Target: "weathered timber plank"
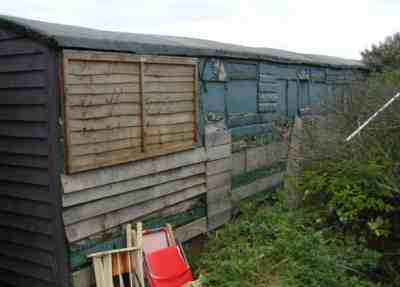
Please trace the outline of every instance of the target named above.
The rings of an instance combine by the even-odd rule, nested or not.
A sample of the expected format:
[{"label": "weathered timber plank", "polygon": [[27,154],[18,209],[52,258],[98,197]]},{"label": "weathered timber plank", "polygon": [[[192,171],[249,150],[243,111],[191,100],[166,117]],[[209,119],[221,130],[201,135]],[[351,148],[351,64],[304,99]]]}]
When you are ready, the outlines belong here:
[{"label": "weathered timber plank", "polygon": [[232,153],[232,176],[237,176],[242,174],[246,172],[246,151],[242,151],[238,152]]},{"label": "weathered timber plank", "polygon": [[16,39],[11,41],[7,41],[3,42],[0,48],[0,56],[4,56],[30,54],[38,54],[43,53],[45,49],[43,45],[41,43],[35,42],[29,39],[26,39],[22,38],[20,39]]},{"label": "weathered timber plank", "polygon": [[146,93],[145,96],[145,102],[146,104],[153,103],[166,103],[173,102],[188,101],[192,101],[193,99],[193,93]]},{"label": "weathered timber plank", "polygon": [[115,116],[104,118],[99,119],[77,120],[69,120],[68,124],[68,128],[73,132],[80,131],[86,131],[104,130],[120,128],[132,127],[136,127],[140,126],[141,121],[140,116],[135,116],[129,115],[131,116]]},{"label": "weathered timber plank", "polygon": [[247,185],[241,186],[238,188],[233,190],[232,195],[232,199],[235,201],[239,201],[246,198],[274,187],[282,183],[284,177],[284,173],[277,173],[270,176],[263,178],[257,180]]},{"label": "weathered timber plank", "polygon": [[42,87],[46,86],[46,74],[41,71],[30,71],[26,72],[6,73],[0,73],[0,89],[21,88],[35,88]]},{"label": "weathered timber plank", "polygon": [[[85,155],[81,155],[73,156],[71,155],[69,164],[71,169],[76,171],[83,170],[90,166],[90,167],[94,168],[99,167],[106,165],[112,165],[121,163],[127,161],[127,159],[132,159],[137,156],[139,157],[142,152],[140,147],[131,147],[123,149],[106,151],[101,153],[95,153],[97,154],[92,153]],[[73,150],[74,146],[70,146],[70,153],[72,153],[71,150]]]},{"label": "weathered timber plank", "polygon": [[99,154],[107,152],[131,148],[139,148],[141,145],[141,139],[135,138],[129,138],[131,139],[111,140],[109,141],[90,144],[76,145],[71,146],[70,151],[70,156],[74,157],[75,156],[79,156],[95,154]]},{"label": "weathered timber plank", "polygon": [[[195,143],[192,137],[191,139],[183,141],[171,142],[162,143],[146,144],[146,153],[149,154],[154,153],[171,150],[171,151],[193,147]],[[192,133],[190,136],[193,137]]]},{"label": "weathered timber plank", "polygon": [[88,74],[80,75],[73,75],[69,74],[68,76],[67,74],[67,80],[69,84],[118,84],[131,83],[135,83],[139,82],[139,75],[133,74],[119,74],[87,75]]},{"label": "weathered timber plank", "polygon": [[139,93],[139,83],[125,83],[123,84],[93,84],[71,85],[65,85],[65,92],[67,96],[76,95],[86,94],[97,95],[106,94],[129,93]]},{"label": "weathered timber plank", "polygon": [[122,103],[139,103],[139,93],[119,93],[115,94],[107,94],[95,95],[91,94],[77,95],[71,95],[67,97],[65,102],[69,106],[85,106],[102,105]]},{"label": "weathered timber plank", "polygon": [[193,76],[194,72],[193,69],[193,65],[182,65],[162,64],[145,64],[145,68],[144,72],[145,76],[163,76],[168,77],[185,76]]},{"label": "weathered timber plank", "polygon": [[17,198],[11,198],[7,196],[3,196],[2,197],[0,193],[0,211],[10,212],[16,214],[24,215],[29,216],[40,218],[49,219],[53,218],[55,214],[54,214],[50,204],[31,201],[25,199]]},{"label": "weathered timber plank", "polygon": [[173,134],[166,134],[150,136],[145,135],[145,144],[153,145],[154,144],[161,144],[173,142],[179,142],[179,144],[180,144],[189,140],[193,141],[193,133],[191,130],[190,132]]},{"label": "weathered timber plank", "polygon": [[33,54],[29,55],[23,55],[3,57],[0,58],[0,73],[11,72],[31,71],[44,70],[46,67],[46,60],[44,54]]},{"label": "weathered timber plank", "polygon": [[205,183],[205,175],[196,175],[194,176],[169,182],[148,188],[114,196],[111,200],[110,198],[101,199],[97,201],[69,208],[63,212],[64,223],[68,225],[103,214],[104,214],[130,206],[143,203],[143,202],[151,200],[156,200],[161,197],[177,192],[181,191],[194,186]]},{"label": "weathered timber plank", "polygon": [[258,146],[260,147],[255,147],[246,149],[246,172],[249,172],[255,170],[259,168],[267,165],[267,156],[266,151],[264,146]]},{"label": "weathered timber plank", "polygon": [[27,105],[0,105],[0,120],[17,121],[30,121],[43,122],[47,121],[47,107],[44,105],[35,105],[31,106]]},{"label": "weathered timber plank", "polygon": [[226,198],[221,198],[218,200],[213,201],[207,204],[207,216],[208,218],[212,218],[214,216],[224,212],[232,209],[232,203],[229,197],[224,197]]},{"label": "weathered timber plank", "polygon": [[110,117],[114,116],[133,115],[140,115],[140,105],[132,103],[120,103],[114,104],[90,106],[76,106],[68,107],[67,112],[67,119],[92,119]]},{"label": "weathered timber plank", "polygon": [[227,209],[210,217],[208,217],[208,231],[214,230],[215,229],[223,225],[228,222],[231,218],[231,213],[232,213],[231,209]]},{"label": "weathered timber plank", "polygon": [[226,186],[231,184],[231,173],[232,172],[228,171],[226,172],[225,172],[213,175],[207,176],[207,189],[210,190],[220,187]]},{"label": "weathered timber plank", "polygon": [[174,233],[177,239],[182,242],[188,241],[198,236],[207,232],[207,219],[208,218],[205,217],[198,219],[188,224],[182,226],[176,229]]},{"label": "weathered timber plank", "polygon": [[46,156],[39,156],[28,154],[22,154],[4,153],[0,152],[0,164],[2,164],[12,166],[28,167],[47,168],[48,164],[48,157]]},{"label": "weathered timber plank", "polygon": [[63,206],[66,207],[96,200],[142,189],[187,177],[205,173],[205,167],[204,163],[198,163],[193,165],[180,167],[171,170],[167,170],[157,174],[156,176],[153,174],[148,175],[137,178],[130,179],[110,184],[65,194],[63,196]]},{"label": "weathered timber plank", "polygon": [[47,96],[46,92],[44,88],[32,88],[28,89],[12,89],[2,90],[0,94],[0,105],[43,105],[47,103]]},{"label": "weathered timber plank", "polygon": [[161,126],[154,126],[146,127],[145,132],[146,136],[152,136],[170,134],[178,134],[182,133],[193,132],[194,124],[195,123],[183,123],[185,124],[180,124]]},{"label": "weathered timber plank", "polygon": [[231,153],[231,145],[229,144],[225,144],[227,145],[223,145],[207,148],[207,158],[209,161],[230,157]]},{"label": "weathered timber plank", "polygon": [[163,82],[159,83],[153,82],[146,83],[145,81],[144,89],[145,93],[154,93],[158,92],[165,93],[172,93],[189,92],[193,92],[193,82]]},{"label": "weathered timber plank", "polygon": [[193,102],[193,98],[192,101],[173,102],[165,103],[153,103],[145,105],[145,109],[147,114],[151,115],[172,114],[176,113],[189,112],[193,112],[195,108]]},{"label": "weathered timber plank", "polygon": [[47,186],[42,186],[20,183],[14,183],[5,181],[1,181],[0,184],[1,188],[0,189],[0,195],[6,196],[12,198],[17,198],[29,200],[34,202],[38,202],[51,203],[51,199],[49,196],[49,191]]},{"label": "weathered timber plank", "polygon": [[223,201],[230,201],[231,185],[232,184],[226,184],[228,185],[218,187],[213,189],[207,189],[207,205],[214,203],[212,202]]},{"label": "weathered timber plank", "polygon": [[145,126],[154,126],[169,125],[185,123],[189,123],[193,122],[193,113],[178,113],[176,114],[164,115],[154,116],[156,115],[151,116],[147,116],[145,124],[147,125]]},{"label": "weathered timber plank", "polygon": [[46,156],[48,153],[47,143],[47,139],[32,139],[18,138],[0,137],[0,152],[6,152],[10,154],[29,154],[33,155]]},{"label": "weathered timber plank", "polygon": [[34,233],[40,233],[46,235],[53,235],[53,226],[52,221],[35,217],[29,216],[18,215],[6,212],[0,211],[0,226],[6,226],[8,227],[14,228],[18,230],[31,232]]},{"label": "weathered timber plank", "polygon": [[83,144],[103,142],[110,140],[126,139],[131,138],[140,138],[141,134],[141,129],[138,127],[130,127],[126,128],[115,128],[103,130],[89,131],[71,132],[70,137],[70,144],[73,145],[78,144]]},{"label": "weathered timber plank", "polygon": [[0,136],[4,136],[22,138],[29,138],[46,139],[48,135],[47,123],[41,122],[32,122],[12,121],[7,122],[0,122]]},{"label": "weathered timber plank", "polygon": [[159,199],[151,201],[148,201],[140,205],[136,205],[129,207],[107,214],[103,215],[84,221],[66,227],[66,231],[67,237],[70,242],[74,242],[99,232],[104,231],[118,225],[128,222],[156,211],[205,193],[206,190],[204,185],[199,185],[188,189],[184,191],[175,193]]},{"label": "weathered timber plank", "polygon": [[93,76],[100,75],[110,75],[114,74],[131,75],[138,75],[139,71],[139,63],[134,63],[122,62],[117,60],[114,62],[98,60],[100,61],[73,60],[69,60],[68,65],[69,75],[78,75],[76,76],[89,75]]},{"label": "weathered timber plank", "polygon": [[48,173],[47,169],[30,168],[26,167],[4,166],[0,166],[0,180],[8,181],[13,182],[26,183],[40,185],[44,186],[48,185],[49,179]]},{"label": "weathered timber plank", "polygon": [[169,76],[164,75],[165,76],[161,75],[157,76],[146,76],[144,77],[144,81],[148,83],[157,82],[155,83],[172,82],[192,82],[193,80],[193,75],[186,76],[175,76],[167,75]]},{"label": "weathered timber plank", "polygon": [[74,175],[61,175],[64,192],[67,193],[86,189],[132,179],[147,175],[181,167],[206,161],[205,149],[199,148],[168,155],[167,155],[152,159],[148,159],[138,162],[134,162],[118,166],[105,168],[97,171],[89,171]]},{"label": "weathered timber plank", "polygon": [[232,157],[226,157],[228,158],[218,159],[220,160],[208,161],[206,164],[206,171],[207,175],[212,175],[220,173],[227,171],[230,171],[232,168]]}]

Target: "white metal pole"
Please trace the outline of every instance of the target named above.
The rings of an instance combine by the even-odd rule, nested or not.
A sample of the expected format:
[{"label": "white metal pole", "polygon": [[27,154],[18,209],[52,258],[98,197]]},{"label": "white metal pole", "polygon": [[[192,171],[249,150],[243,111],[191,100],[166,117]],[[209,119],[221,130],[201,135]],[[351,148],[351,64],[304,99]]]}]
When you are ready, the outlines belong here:
[{"label": "white metal pole", "polygon": [[378,110],[370,117],[360,126],[350,135],[346,138],[346,142],[350,141],[350,140],[360,132],[373,120],[383,111],[393,103],[396,99],[400,97],[400,93],[398,93],[395,95]]}]

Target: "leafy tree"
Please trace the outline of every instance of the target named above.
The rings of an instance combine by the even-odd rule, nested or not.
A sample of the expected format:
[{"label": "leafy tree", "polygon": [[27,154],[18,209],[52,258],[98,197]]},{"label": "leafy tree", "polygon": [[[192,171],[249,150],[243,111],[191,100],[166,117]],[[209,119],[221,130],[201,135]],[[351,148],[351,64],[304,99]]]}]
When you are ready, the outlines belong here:
[{"label": "leafy tree", "polygon": [[371,49],[367,49],[361,53],[363,60],[372,70],[377,71],[381,71],[385,69],[400,69],[400,32],[388,37],[382,42],[377,45],[373,44]]}]

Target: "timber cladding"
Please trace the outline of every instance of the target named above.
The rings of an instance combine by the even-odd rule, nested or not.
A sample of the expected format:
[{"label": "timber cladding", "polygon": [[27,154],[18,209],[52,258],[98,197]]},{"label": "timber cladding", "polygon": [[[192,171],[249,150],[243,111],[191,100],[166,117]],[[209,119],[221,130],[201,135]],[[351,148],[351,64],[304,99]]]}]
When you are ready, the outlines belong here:
[{"label": "timber cladding", "polygon": [[161,155],[193,147],[197,141],[197,59],[188,58],[149,56],[141,56],[129,54],[63,50],[64,96],[64,112],[65,152],[66,156],[65,169],[67,173],[71,173],[98,168]]}]

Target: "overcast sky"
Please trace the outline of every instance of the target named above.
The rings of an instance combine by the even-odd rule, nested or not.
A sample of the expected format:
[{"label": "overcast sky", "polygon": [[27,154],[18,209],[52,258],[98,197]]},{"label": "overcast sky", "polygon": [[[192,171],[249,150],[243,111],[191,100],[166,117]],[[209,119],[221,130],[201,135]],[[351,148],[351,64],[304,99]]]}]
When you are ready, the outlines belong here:
[{"label": "overcast sky", "polygon": [[400,31],[400,0],[246,0],[109,0],[1,0],[0,14],[5,14],[67,24],[78,25],[101,29],[132,32],[195,37],[250,46],[278,48],[304,53],[324,54],[348,58],[360,58],[360,51],[382,40],[387,36]]}]

